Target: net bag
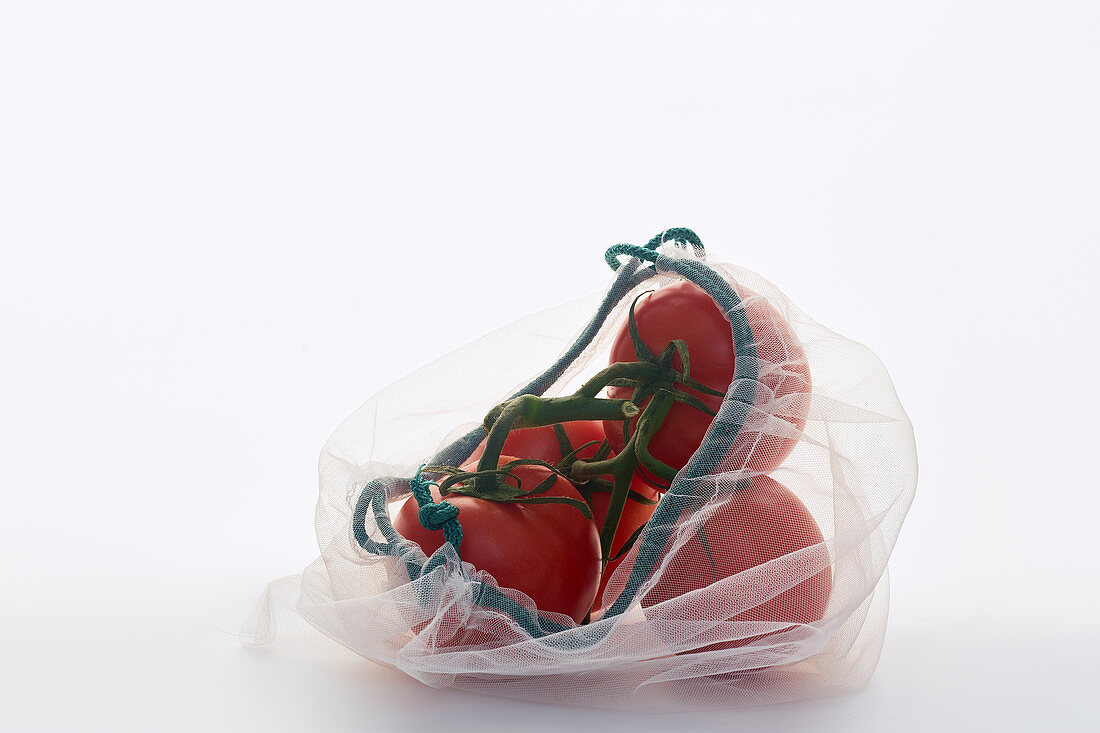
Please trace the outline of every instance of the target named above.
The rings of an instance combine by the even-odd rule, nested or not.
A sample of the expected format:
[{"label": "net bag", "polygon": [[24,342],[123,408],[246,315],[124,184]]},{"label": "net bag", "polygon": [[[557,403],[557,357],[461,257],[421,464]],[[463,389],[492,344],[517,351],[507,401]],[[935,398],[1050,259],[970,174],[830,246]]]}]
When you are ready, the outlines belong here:
[{"label": "net bag", "polygon": [[[607,292],[522,319],[428,365],[378,393],[340,425],[322,450],[316,528],[321,554],[303,573],[273,582],[242,630],[247,645],[285,644],[295,615],[357,654],[435,687],[454,687],[494,695],[582,706],[647,710],[729,708],[835,694],[862,688],[877,666],[886,626],[889,589],[887,562],[916,489],[917,465],[913,431],[884,366],[870,350],[814,322],[768,281],[744,269],[709,260],[700,239],[688,229],[671,229],[642,246],[615,244],[604,255],[615,276]],[[542,519],[552,512],[589,534],[562,539],[561,553],[595,553],[595,575],[562,571],[542,523],[505,537],[504,520],[479,521],[478,506]],[[605,427],[585,452],[560,426],[553,428],[561,450],[550,463],[503,456],[517,431],[531,436],[559,414],[585,414],[588,426]],[[585,584],[587,596],[572,610],[537,602],[561,582]],[[489,572],[485,543],[520,569]],[[731,371],[716,390],[706,371],[721,361]],[[487,485],[505,493],[490,503],[478,492]],[[647,347],[645,333],[676,332]],[[622,518],[612,540],[606,514]],[[723,337],[706,336],[718,323]]]}]

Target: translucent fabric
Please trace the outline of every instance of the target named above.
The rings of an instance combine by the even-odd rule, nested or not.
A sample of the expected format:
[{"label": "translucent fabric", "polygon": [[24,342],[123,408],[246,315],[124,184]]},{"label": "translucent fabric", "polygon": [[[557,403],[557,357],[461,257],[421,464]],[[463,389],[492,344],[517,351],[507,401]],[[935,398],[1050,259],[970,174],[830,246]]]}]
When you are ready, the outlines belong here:
[{"label": "translucent fabric", "polygon": [[[662,244],[654,266],[633,259],[621,266],[607,295],[574,302],[520,320],[455,351],[379,392],[340,424],[321,452],[316,528],[321,555],[300,575],[273,582],[243,629],[247,644],[279,645],[284,614],[294,611],[322,633],[368,659],[398,669],[432,687],[454,687],[494,695],[593,707],[663,710],[737,707],[826,695],[859,688],[874,674],[885,632],[889,591],[887,562],[916,488],[917,464],[913,431],[883,364],[870,350],[813,321],[769,282],[744,269],[711,261],[689,250]],[[567,395],[607,364],[609,346],[636,295],[681,280],[685,274],[718,278],[714,287],[737,294],[724,302],[736,341],[739,322],[757,333],[737,348],[738,370],[703,444],[663,496],[654,517],[612,577],[599,604],[605,614],[586,624],[536,608],[532,600],[466,563],[446,543],[430,564],[418,546],[397,538],[387,521],[409,494],[408,480],[424,462],[461,463],[484,435],[478,426],[491,407],[520,392]],[[762,317],[791,327],[760,334]]]}]

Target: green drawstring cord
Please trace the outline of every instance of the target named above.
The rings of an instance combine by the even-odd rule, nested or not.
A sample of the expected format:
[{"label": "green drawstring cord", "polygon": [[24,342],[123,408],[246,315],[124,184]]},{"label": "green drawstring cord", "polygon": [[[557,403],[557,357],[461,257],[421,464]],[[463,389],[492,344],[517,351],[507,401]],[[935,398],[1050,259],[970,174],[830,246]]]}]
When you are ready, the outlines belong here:
[{"label": "green drawstring cord", "polygon": [[446,501],[434,502],[429,488],[434,484],[421,478],[421,473],[425,464],[420,466],[415,476],[409,480],[409,486],[419,506],[418,517],[420,523],[426,530],[433,531],[442,529],[446,540],[454,547],[456,553],[459,553],[463,535],[461,526],[457,518],[459,513],[459,508]]}]

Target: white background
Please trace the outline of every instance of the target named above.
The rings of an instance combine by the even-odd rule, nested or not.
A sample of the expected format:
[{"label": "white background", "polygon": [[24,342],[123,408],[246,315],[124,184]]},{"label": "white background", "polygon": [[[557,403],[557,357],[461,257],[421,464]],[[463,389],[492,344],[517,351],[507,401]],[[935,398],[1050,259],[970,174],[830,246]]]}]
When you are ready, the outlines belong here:
[{"label": "white background", "polygon": [[[1094,730],[1100,646],[1097,552],[1097,248],[1100,238],[1100,14],[1090,2],[620,4],[310,3],[11,3],[0,14],[0,730],[291,730],[668,730],[670,726],[748,730]],[[316,455],[332,428],[372,393],[414,368],[512,319],[606,287],[602,250],[616,241],[640,242],[667,226],[693,226],[717,257],[762,272],[816,319],[878,351],[917,427],[922,482],[894,556],[891,624],[879,673],[860,695],[743,711],[652,718],[548,707],[431,689],[343,652],[311,659],[241,650],[234,634],[268,580],[299,570],[317,555],[312,526]]]}]

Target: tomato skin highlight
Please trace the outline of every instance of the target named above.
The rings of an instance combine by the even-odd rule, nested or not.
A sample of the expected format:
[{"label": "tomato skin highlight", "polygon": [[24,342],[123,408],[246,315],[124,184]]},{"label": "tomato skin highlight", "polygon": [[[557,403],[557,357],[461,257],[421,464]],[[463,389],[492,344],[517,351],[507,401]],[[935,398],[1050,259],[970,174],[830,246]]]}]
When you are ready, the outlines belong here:
[{"label": "tomato skin highlight", "polygon": [[[445,500],[459,508],[458,519],[463,529],[461,555],[463,560],[492,575],[500,587],[517,589],[529,596],[540,610],[565,614],[578,623],[584,619],[592,604],[599,586],[601,558],[599,536],[596,525],[576,508],[562,504],[530,504],[497,502],[451,493]],[[418,544],[429,557],[446,541],[442,530],[427,531],[419,522],[417,502],[410,497],[397,513],[393,525],[402,536]],[[512,469],[526,491],[532,489],[554,473],[542,466],[519,466]],[[541,496],[565,496],[583,502],[583,498],[565,478],[560,478]],[[434,501],[442,500],[437,488],[432,487]],[[463,466],[464,470],[476,470],[476,461]],[[502,455],[500,464],[516,459]]]},{"label": "tomato skin highlight", "polygon": [[[640,601],[647,608],[738,574],[749,569],[807,547],[819,546],[809,561],[818,561],[825,565],[824,569],[761,604],[728,618],[724,621],[758,621],[803,624],[821,620],[825,614],[832,588],[832,573],[821,530],[803,503],[787,488],[770,477],[761,475],[753,478],[749,487],[735,490],[725,502],[703,520],[702,529],[706,539],[694,536],[666,557],[662,576]],[[691,651],[703,651],[741,647],[770,633],[710,644]]]},{"label": "tomato skin highlight", "polygon": [[[635,309],[635,320],[643,342],[657,355],[674,339],[684,339],[688,349],[691,378],[725,394],[731,384],[735,367],[735,351],[728,318],[708,294],[690,281],[677,281],[641,298]],[[782,414],[776,414],[774,419],[786,421],[798,432],[806,428],[812,380],[804,350],[787,322],[771,304],[746,286],[736,286],[757,346],[761,370],[757,400],[758,409],[774,411],[779,400],[783,400]],[[713,417],[698,409],[679,402],[675,404],[649,444],[651,455],[678,470],[684,467],[701,444]],[[745,468],[764,474],[776,468],[797,445],[797,438],[743,430],[721,465],[726,470]],[[624,323],[611,347],[610,363],[637,361],[629,331]],[[624,449],[623,422],[605,421],[605,434],[614,452]],[[724,398],[684,389],[717,412]],[[614,386],[606,391],[611,398],[629,398],[631,389]],[[672,364],[679,369],[681,365],[678,355]]]}]

